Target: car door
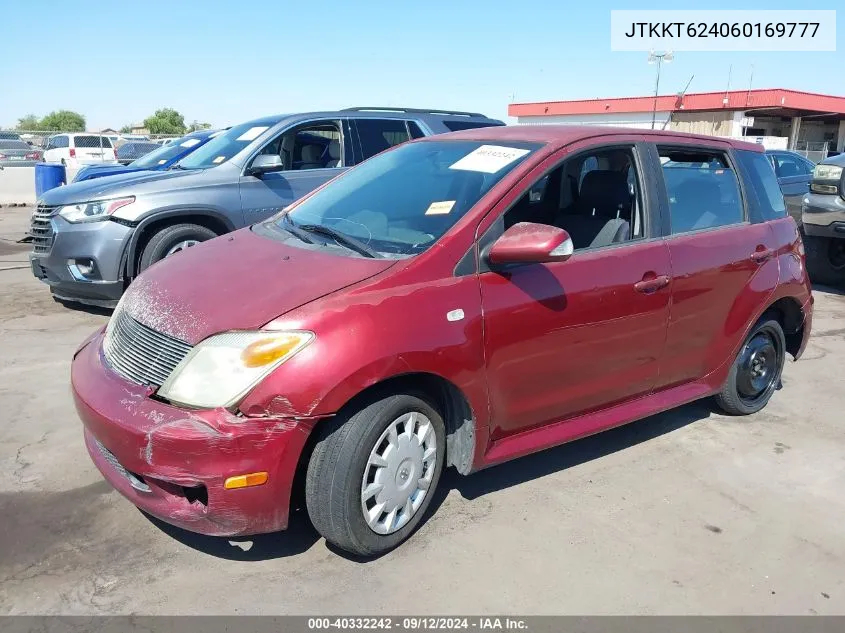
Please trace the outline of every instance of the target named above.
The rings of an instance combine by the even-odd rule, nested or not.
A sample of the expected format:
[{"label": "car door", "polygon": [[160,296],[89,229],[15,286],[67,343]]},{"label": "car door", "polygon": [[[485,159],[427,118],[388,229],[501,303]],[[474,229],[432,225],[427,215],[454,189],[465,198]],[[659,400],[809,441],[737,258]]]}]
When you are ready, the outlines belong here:
[{"label": "car door", "polygon": [[249,174],[249,167],[255,155],[248,161],[239,182],[241,201],[246,224],[250,224],[263,219],[279,211],[336,176],[354,162],[348,121],[344,119],[320,119],[297,124],[283,131],[262,147],[256,154],[277,154],[282,160],[283,170],[256,175]]},{"label": "car door", "polygon": [[653,232],[660,224],[653,219],[654,196],[637,137],[618,137],[612,147],[596,147],[594,143],[578,143],[550,157],[524,179],[520,198],[506,209],[493,209],[501,215],[479,241],[482,251],[516,221],[532,221],[566,227],[568,211],[584,200],[583,183],[577,184],[582,164],[601,152],[620,151],[630,157],[632,170],[613,177],[618,192],[629,188],[632,199],[630,238],[618,243],[596,246],[576,243],[574,254],[565,262],[525,265],[497,271],[485,267],[482,259],[479,278],[484,319],[484,340],[492,420],[491,435],[494,440],[547,423],[565,419],[648,393],[655,383],[669,315],[670,264],[667,246]]},{"label": "car door", "polygon": [[415,134],[422,134],[415,122],[400,119],[368,118],[357,117],[351,119],[358,151],[359,161],[363,161],[392,147],[408,141],[412,138],[416,138]]},{"label": "car door", "polygon": [[800,226],[802,200],[809,190],[809,185],[812,178],[813,164],[796,155],[785,152],[772,152],[771,156],[780,187],[784,197],[788,212]]},{"label": "car door", "polygon": [[55,163],[59,163],[63,157],[60,154],[60,139],[67,138],[63,136],[54,136],[49,138],[44,155],[45,162]]},{"label": "car door", "polygon": [[700,379],[727,361],[732,338],[773,287],[778,275],[774,237],[768,223],[750,224],[746,207],[748,192],[744,191],[728,146],[719,144],[711,146],[656,144],[655,152],[662,166],[662,197],[666,222],[664,230],[672,264],[672,301],[665,347],[659,373],[658,388],[666,388]]}]

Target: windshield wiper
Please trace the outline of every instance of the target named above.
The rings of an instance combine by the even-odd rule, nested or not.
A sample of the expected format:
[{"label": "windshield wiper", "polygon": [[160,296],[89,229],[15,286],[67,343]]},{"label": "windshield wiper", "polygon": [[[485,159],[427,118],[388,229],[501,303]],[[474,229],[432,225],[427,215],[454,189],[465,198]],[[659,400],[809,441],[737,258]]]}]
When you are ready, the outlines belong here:
[{"label": "windshield wiper", "polygon": [[[301,225],[295,225],[301,230],[331,237],[339,244],[357,252],[362,255],[372,258],[384,258],[381,254],[363,242],[332,227],[320,224],[303,224]],[[289,217],[288,222],[293,222]]]},{"label": "windshield wiper", "polygon": [[315,242],[310,237],[307,232],[303,230],[291,219],[286,212],[282,217],[284,221],[284,229],[302,241],[309,244],[313,244]]}]

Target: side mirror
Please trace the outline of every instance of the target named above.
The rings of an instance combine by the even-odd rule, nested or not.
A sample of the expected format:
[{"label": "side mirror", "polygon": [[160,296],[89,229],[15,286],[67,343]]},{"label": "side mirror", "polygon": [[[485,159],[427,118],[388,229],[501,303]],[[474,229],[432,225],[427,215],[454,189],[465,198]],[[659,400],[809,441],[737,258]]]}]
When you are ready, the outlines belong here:
[{"label": "side mirror", "polygon": [[487,257],[489,263],[494,266],[500,266],[508,264],[521,264],[559,262],[567,260],[572,254],[574,250],[574,245],[568,233],[563,229],[543,224],[523,222],[514,225],[508,229],[493,243],[488,252]]},{"label": "side mirror", "polygon": [[259,176],[265,173],[275,172],[284,170],[283,164],[281,158],[278,154],[259,154],[253,161],[248,171],[249,175]]}]

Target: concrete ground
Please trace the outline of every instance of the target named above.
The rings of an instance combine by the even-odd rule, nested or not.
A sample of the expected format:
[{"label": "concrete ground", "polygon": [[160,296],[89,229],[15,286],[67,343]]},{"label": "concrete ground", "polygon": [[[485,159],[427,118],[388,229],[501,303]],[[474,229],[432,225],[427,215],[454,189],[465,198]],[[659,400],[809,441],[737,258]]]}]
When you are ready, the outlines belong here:
[{"label": "concrete ground", "polygon": [[818,290],[814,333],[804,360],[786,367],[784,386],[764,412],[744,419],[726,419],[701,402],[465,478],[449,473],[435,502],[436,512],[411,540],[394,552],[370,562],[353,561],[328,548],[298,512],[289,531],[238,542],[197,536],[151,521],[108,487],[88,459],[69,391],[69,360],[76,345],[108,316],[60,306],[28,271],[25,246],[10,242],[23,234],[29,210],[0,209],[0,550],[0,614],[321,614],[458,614],[465,613],[572,614],[845,614],[845,436],[843,432],[845,349],[845,295]]}]

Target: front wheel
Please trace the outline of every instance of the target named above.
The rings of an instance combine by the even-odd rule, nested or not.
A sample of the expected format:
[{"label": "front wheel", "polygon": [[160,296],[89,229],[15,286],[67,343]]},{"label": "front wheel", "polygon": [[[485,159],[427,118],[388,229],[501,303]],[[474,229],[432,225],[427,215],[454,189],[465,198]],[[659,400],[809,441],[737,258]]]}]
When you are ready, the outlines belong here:
[{"label": "front wheel", "polygon": [[817,236],[809,236],[805,234],[803,238],[805,250],[807,270],[811,280],[814,282],[829,285],[836,285],[845,282],[845,238],[837,238]]},{"label": "front wheel", "polygon": [[139,272],[143,271],[154,263],[204,241],[217,237],[215,232],[201,225],[184,223],[168,226],[158,231],[149,239],[142,252],[139,262]]},{"label": "front wheel", "polygon": [[785,336],[779,322],[767,314],[754,326],[745,341],[716,400],[721,409],[730,415],[746,415],[754,413],[764,408],[780,384],[782,372],[785,362]]},{"label": "front wheel", "polygon": [[337,547],[361,556],[377,555],[394,548],[408,538],[421,521],[431,501],[443,467],[445,448],[445,428],[441,415],[423,399],[409,393],[386,396],[348,415],[339,415],[322,429],[308,466],[306,478],[306,504],[310,518],[318,532]]}]

